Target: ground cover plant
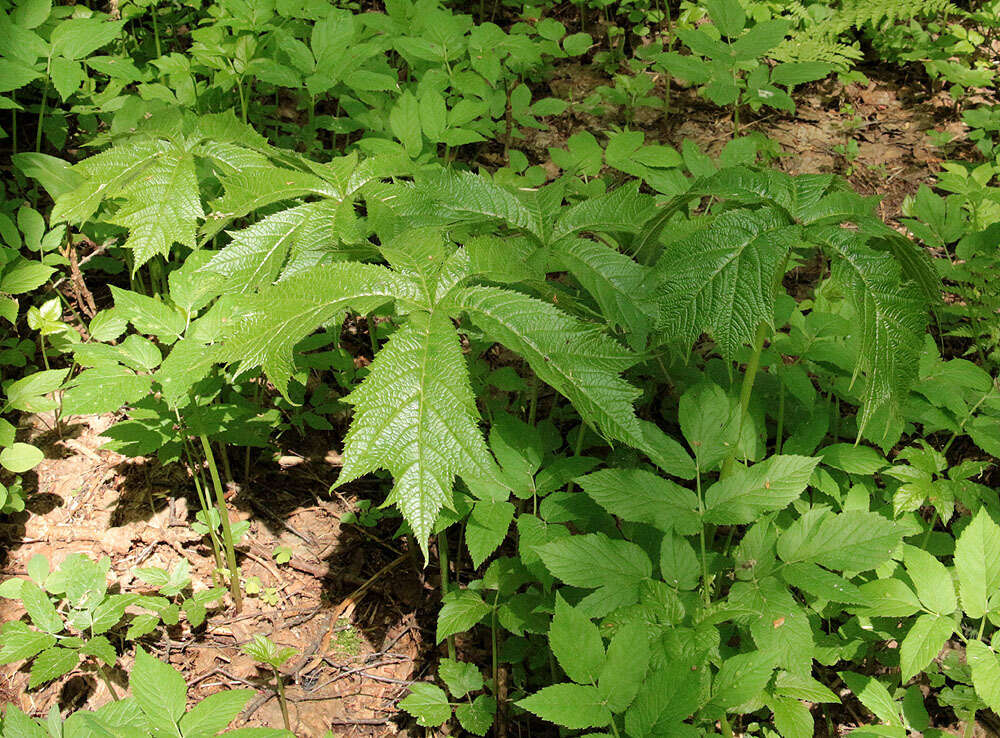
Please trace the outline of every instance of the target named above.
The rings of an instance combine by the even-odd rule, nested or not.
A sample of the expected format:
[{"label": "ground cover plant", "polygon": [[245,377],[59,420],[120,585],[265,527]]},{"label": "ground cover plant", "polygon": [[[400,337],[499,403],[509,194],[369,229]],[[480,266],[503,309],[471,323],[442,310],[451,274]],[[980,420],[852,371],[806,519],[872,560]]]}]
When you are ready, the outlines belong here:
[{"label": "ground cover plant", "polygon": [[407,734],[673,736],[976,735],[1000,726],[1000,505],[995,489],[1000,419],[997,221],[996,3],[711,0],[451,3],[434,0],[66,4],[18,0],[0,14],[0,97],[6,164],[0,215],[0,368],[4,400],[0,422],[0,734],[6,737]]}]

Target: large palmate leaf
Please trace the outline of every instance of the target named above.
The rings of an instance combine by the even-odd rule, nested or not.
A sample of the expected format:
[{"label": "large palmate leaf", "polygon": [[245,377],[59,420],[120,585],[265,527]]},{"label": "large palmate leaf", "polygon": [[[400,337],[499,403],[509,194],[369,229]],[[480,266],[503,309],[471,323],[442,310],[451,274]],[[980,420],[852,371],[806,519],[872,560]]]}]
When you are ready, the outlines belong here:
[{"label": "large palmate leaf", "polygon": [[581,322],[549,304],[520,293],[491,287],[474,286],[461,289],[455,296],[457,306],[468,314],[474,324],[490,337],[524,356],[538,377],[567,397],[586,420],[594,423],[606,436],[640,447],[644,444],[643,434],[632,404],[640,392],[621,377],[621,373],[634,364],[638,358],[598,330]]},{"label": "large palmate leaf", "polygon": [[239,361],[242,369],[261,367],[278,389],[284,393],[293,370],[292,351],[295,345],[322,325],[332,320],[349,308],[364,313],[395,298],[406,298],[416,295],[416,288],[412,282],[384,267],[357,263],[339,263],[307,269],[248,298],[241,315],[226,335],[219,354],[220,360],[232,362]]},{"label": "large palmate leaf", "polygon": [[344,443],[344,465],[337,482],[338,486],[377,469],[388,469],[394,476],[394,487],[387,501],[394,502],[410,525],[426,557],[428,539],[441,506],[451,506],[453,482],[456,473],[471,478],[493,478],[493,463],[478,425],[479,416],[459,338],[449,317],[443,312],[417,313],[390,338],[371,366],[369,376],[344,400],[355,406],[355,416]]},{"label": "large palmate leaf", "polygon": [[741,209],[729,211],[714,219],[707,227],[673,243],[665,250],[656,268],[662,278],[660,289],[660,326],[667,338],[681,340],[690,346],[703,332],[711,335],[725,356],[733,357],[741,347],[751,342],[760,323],[772,325],[776,282],[780,279],[789,249],[800,239],[800,228],[790,223],[780,210],[765,207],[757,210]]}]

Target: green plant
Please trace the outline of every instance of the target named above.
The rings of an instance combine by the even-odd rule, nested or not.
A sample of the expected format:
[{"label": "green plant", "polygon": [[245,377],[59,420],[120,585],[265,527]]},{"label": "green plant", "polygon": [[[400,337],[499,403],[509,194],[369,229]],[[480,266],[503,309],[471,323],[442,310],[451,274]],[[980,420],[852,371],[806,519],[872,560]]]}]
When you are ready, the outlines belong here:
[{"label": "green plant", "polygon": [[33,720],[14,705],[8,705],[0,725],[0,735],[7,738],[77,735],[86,738],[114,735],[126,735],[141,738],[169,735],[185,738],[208,738],[222,734],[236,738],[289,738],[292,734],[288,731],[265,728],[245,728],[226,730],[253,694],[253,690],[227,690],[209,696],[187,711],[187,689],[182,675],[168,664],[159,661],[139,647],[130,681],[132,696],[104,706],[92,712],[81,710],[74,712],[64,721],[60,719],[58,707],[54,706],[43,723]]},{"label": "green plant", "polygon": [[288,647],[279,648],[268,638],[258,634],[254,634],[252,641],[243,646],[243,651],[261,664],[270,667],[273,673],[275,688],[278,698],[284,724],[287,731],[291,730],[283,677],[280,670],[281,666],[298,653],[295,649]]},{"label": "green plant", "polygon": [[[4,582],[0,596],[19,600],[27,612],[33,628],[20,621],[7,622],[0,633],[0,662],[5,663],[32,661],[29,688],[33,688],[57,678],[78,667],[81,661],[91,660],[115,700],[118,696],[106,669],[117,664],[117,651],[106,634],[122,620],[127,607],[136,600],[136,595],[108,594],[106,578],[111,562],[106,556],[96,563],[81,554],[70,554],[58,569],[51,571],[48,560],[40,555],[32,558],[29,567],[30,579],[10,579]],[[49,595],[56,595],[65,605],[63,614],[59,611]]]},{"label": "green plant", "polygon": [[796,108],[789,94],[795,86],[826,76],[833,68],[828,64],[816,61],[782,62],[772,68],[762,59],[785,39],[789,26],[785,19],[776,19],[748,25],[748,18],[738,0],[712,0],[705,3],[713,24],[692,29],[678,28],[675,33],[691,53],[685,56],[669,50],[653,58],[656,63],[674,76],[699,86],[700,93],[720,107],[732,107],[733,137],[740,133],[740,108],[747,105],[754,111],[766,106],[793,113]]}]

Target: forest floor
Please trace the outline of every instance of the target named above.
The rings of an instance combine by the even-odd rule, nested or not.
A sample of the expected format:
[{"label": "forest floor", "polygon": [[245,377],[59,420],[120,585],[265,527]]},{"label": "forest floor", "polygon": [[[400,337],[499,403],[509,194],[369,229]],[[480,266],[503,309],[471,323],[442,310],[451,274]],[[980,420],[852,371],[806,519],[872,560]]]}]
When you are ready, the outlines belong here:
[{"label": "forest floor", "polygon": [[[337,433],[314,433],[304,439],[289,435],[279,452],[257,455],[247,480],[243,478],[244,458],[231,459],[239,484],[230,485],[232,514],[252,523],[239,549],[243,582],[259,579],[260,594],[246,597],[241,615],[221,609],[194,633],[180,625],[145,646],[182,671],[196,699],[223,688],[260,687],[242,718],[246,725],[281,725],[280,711],[264,676],[239,648],[255,633],[302,653],[286,667],[291,715],[296,736],[319,738],[331,727],[335,735],[370,736],[405,734],[412,723],[394,707],[410,682],[431,673],[440,652],[433,638],[438,599],[436,567],[423,570],[393,535],[399,519],[390,518],[371,528],[341,524],[341,517],[363,499],[381,503],[381,482],[361,480],[331,496],[327,491],[338,474],[340,438]],[[210,582],[214,565],[211,551],[189,525],[197,500],[186,472],[178,465],[163,467],[154,460],[130,460],[102,448],[102,432],[112,424],[112,416],[66,418],[57,434],[52,416],[23,416],[20,431],[45,450],[47,459],[26,477],[30,511],[0,525],[0,577],[25,575],[28,559],[42,553],[57,563],[72,552],[109,556],[120,590],[137,591],[133,569],[139,566],[171,567],[182,557],[189,560],[194,581]],[[773,115],[750,121],[743,132],[760,131],[784,149],[776,165],[789,172],[835,172],[846,176],[863,193],[881,196],[883,218],[896,222],[904,198],[932,180],[944,154],[930,144],[927,130],[949,131],[961,142],[964,127],[946,95],[929,95],[922,86],[886,73],[867,86],[823,83],[804,90],[795,116]],[[658,110],[639,109],[631,126],[646,131],[647,140],[679,145],[687,137],[714,155],[733,134],[729,118],[687,93],[673,91],[681,113],[663,119]],[[95,675],[77,672],[41,690],[27,692],[27,670],[0,666],[0,703],[10,701],[38,714],[57,702],[64,708],[101,705],[110,697]],[[531,131],[519,146],[535,162],[549,162],[548,147],[560,147],[576,131],[600,132],[616,121],[568,111],[546,131]],[[554,95],[579,99],[606,80],[587,67],[562,66],[550,83]],[[850,135],[859,142],[857,157],[850,163],[832,150]],[[0,599],[0,622],[21,617],[20,602]],[[459,643],[465,659],[482,659],[478,643]],[[289,562],[281,564],[272,555],[279,545],[292,550]],[[961,143],[947,157],[962,158]],[[500,166],[486,154],[480,164]]]}]

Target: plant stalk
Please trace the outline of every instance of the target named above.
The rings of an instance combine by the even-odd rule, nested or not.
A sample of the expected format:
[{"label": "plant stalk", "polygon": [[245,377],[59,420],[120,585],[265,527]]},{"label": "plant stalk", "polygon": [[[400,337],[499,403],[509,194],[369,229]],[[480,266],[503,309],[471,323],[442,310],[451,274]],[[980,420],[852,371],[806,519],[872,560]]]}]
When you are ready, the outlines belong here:
[{"label": "plant stalk", "polygon": [[211,477],[215,491],[218,510],[221,521],[227,564],[230,574],[230,588],[237,614],[242,611],[242,605],[239,577],[239,573],[233,541],[232,531],[229,519],[223,488],[211,445],[207,437],[201,433],[200,438],[204,453],[208,463]]},{"label": "plant stalk", "polygon": [[[447,595],[450,589],[449,580],[449,555],[447,537],[447,531],[443,530],[437,537],[442,596]],[[449,635],[446,640],[447,645],[448,657],[454,661],[456,658],[456,649],[453,635]]]}]

